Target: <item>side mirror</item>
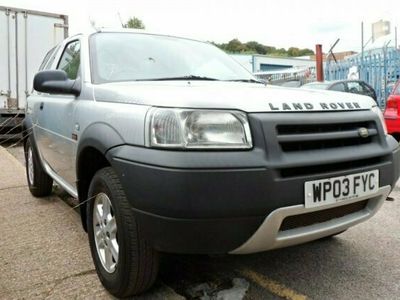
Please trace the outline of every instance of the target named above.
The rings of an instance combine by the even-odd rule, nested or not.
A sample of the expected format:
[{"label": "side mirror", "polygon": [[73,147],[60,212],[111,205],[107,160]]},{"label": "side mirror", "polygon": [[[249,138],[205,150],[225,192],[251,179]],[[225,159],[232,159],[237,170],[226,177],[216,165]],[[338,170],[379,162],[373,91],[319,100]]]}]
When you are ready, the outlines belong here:
[{"label": "side mirror", "polygon": [[71,94],[77,96],[81,93],[81,89],[80,85],[78,81],[69,79],[65,71],[61,70],[44,70],[46,71],[41,71],[36,74],[34,78],[33,87],[35,91],[53,94]]}]

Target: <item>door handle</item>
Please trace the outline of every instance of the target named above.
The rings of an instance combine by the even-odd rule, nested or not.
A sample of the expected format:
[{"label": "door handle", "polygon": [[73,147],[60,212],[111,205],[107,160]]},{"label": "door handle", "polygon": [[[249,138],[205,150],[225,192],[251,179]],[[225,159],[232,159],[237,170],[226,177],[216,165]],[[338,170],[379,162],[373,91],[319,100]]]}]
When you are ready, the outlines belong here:
[{"label": "door handle", "polygon": [[40,105],[40,110],[43,110],[44,104],[44,102],[41,102]]}]

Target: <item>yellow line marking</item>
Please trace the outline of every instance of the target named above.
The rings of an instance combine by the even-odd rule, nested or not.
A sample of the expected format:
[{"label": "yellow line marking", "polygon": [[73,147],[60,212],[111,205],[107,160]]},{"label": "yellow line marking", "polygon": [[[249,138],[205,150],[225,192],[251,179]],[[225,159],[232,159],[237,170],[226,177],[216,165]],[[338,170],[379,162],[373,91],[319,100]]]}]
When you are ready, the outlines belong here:
[{"label": "yellow line marking", "polygon": [[244,270],[239,270],[240,274],[246,277],[260,286],[272,293],[282,298],[289,300],[306,300],[308,297],[295,291],[261,274],[251,270],[243,269]]}]

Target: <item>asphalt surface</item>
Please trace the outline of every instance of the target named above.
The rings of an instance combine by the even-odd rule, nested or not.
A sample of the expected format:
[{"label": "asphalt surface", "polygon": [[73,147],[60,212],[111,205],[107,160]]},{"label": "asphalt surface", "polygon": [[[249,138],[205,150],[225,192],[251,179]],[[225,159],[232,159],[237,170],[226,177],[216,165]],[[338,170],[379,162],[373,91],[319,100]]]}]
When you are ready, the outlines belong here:
[{"label": "asphalt surface", "polygon": [[[395,201],[386,201],[381,210],[371,219],[333,238],[321,240],[298,246],[245,256],[189,256],[167,255],[163,257],[159,280],[155,288],[142,298],[149,299],[189,299],[199,299],[204,293],[215,296],[219,290],[231,290],[233,278],[241,278],[250,283],[245,299],[400,299],[400,185],[397,185],[391,195]],[[45,199],[36,199],[30,196],[21,162],[23,161],[22,147],[8,149],[20,162],[0,148],[0,223],[2,231],[0,243],[0,299],[45,298],[53,299],[64,298],[94,298],[107,299],[112,298],[101,286],[94,271],[89,251],[86,235],[81,228],[78,214],[56,196],[49,197]],[[206,291],[200,289],[193,293],[193,287],[199,284],[208,285]]]}]

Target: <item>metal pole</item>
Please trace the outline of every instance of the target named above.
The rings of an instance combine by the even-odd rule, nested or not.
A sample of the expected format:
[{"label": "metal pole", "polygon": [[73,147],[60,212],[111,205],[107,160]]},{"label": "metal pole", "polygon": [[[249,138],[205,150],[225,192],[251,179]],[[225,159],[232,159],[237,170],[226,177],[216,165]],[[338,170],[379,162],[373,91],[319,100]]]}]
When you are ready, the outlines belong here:
[{"label": "metal pole", "polygon": [[387,56],[387,49],[391,41],[388,41],[384,46],[384,98],[382,99],[381,100],[380,106],[384,108],[386,104],[385,103],[386,100],[388,95],[387,94],[388,73],[387,70],[388,65]]},{"label": "metal pole", "polygon": [[359,73],[359,78],[363,80],[365,80],[365,78],[363,78],[363,74],[364,56],[364,24],[365,23],[361,22],[361,61]]},{"label": "metal pole", "polygon": [[69,35],[69,21],[68,16],[63,16],[64,20],[64,38],[66,39]]},{"label": "metal pole", "polygon": [[16,97],[17,105],[18,107],[19,85],[19,64],[18,55],[19,57],[18,48],[18,20],[17,16],[18,14],[19,13],[15,12],[15,54],[16,72]]},{"label": "metal pole", "polygon": [[28,42],[27,33],[28,35],[27,28],[28,28],[27,23],[27,19],[28,15],[26,11],[24,13],[24,17],[25,21],[24,22],[25,44],[25,66],[25,92],[26,98],[29,94],[28,89]]},{"label": "metal pole", "polygon": [[323,61],[322,46],[321,44],[317,44],[316,47],[316,63],[317,81],[323,82],[324,81],[323,66]]},{"label": "metal pole", "polygon": [[6,10],[7,22],[7,55],[8,73],[8,86],[7,97],[10,98],[11,96],[11,66],[10,55],[11,51],[10,38],[10,18],[9,20],[10,14],[10,10],[8,9]]},{"label": "metal pole", "polygon": [[364,54],[364,25],[362,21],[361,23],[361,59],[363,62]]}]

